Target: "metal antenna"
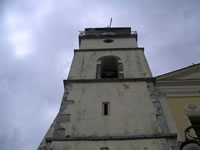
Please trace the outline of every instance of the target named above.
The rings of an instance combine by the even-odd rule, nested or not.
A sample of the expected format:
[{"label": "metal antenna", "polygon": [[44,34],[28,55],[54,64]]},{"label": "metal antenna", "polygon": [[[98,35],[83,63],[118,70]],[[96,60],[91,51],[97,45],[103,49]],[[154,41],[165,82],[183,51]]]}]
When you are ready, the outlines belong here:
[{"label": "metal antenna", "polygon": [[112,22],[112,18],[110,19],[110,23],[109,27],[111,27]]}]

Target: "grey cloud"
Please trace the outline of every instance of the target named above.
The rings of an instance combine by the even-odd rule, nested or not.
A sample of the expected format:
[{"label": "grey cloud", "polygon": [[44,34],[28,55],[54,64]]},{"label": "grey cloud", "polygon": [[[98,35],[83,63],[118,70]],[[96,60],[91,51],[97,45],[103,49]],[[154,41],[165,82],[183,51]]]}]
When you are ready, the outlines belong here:
[{"label": "grey cloud", "polygon": [[[1,47],[0,52],[0,80],[1,87],[0,90],[1,99],[0,114],[1,127],[0,132],[0,148],[7,149],[25,150],[29,149],[31,150],[36,149],[55,116],[58,111],[63,92],[63,86],[62,79],[67,78],[67,73],[69,69],[73,54],[73,49],[78,48],[78,31],[82,30],[86,27],[106,27],[109,23],[110,18],[113,17],[113,26],[131,26],[133,30],[137,30],[139,35],[139,45],[145,48],[145,53],[154,75],[156,75],[177,69],[191,64],[199,62],[200,51],[198,50],[199,44],[198,36],[200,31],[199,29],[200,23],[198,18],[200,18],[199,1],[150,1],[141,0],[141,1],[105,1],[93,1],[89,0],[83,1],[51,1],[47,3],[49,7],[45,7],[45,2],[20,0],[14,1],[10,1],[2,3],[1,7],[3,11],[0,27],[0,43]],[[9,31],[4,21],[8,13],[13,13],[22,18],[22,26],[19,26],[20,30],[26,27],[30,31],[32,40],[33,51],[22,58],[17,58],[14,52],[15,47],[8,38]],[[44,13],[45,9],[48,12],[41,15],[44,16],[37,16],[39,12]],[[9,132],[6,131],[9,127]]]},{"label": "grey cloud", "polygon": [[[17,134],[19,133],[15,130],[13,130],[8,127],[4,128],[6,129],[6,132],[2,134],[1,132],[0,141],[0,145],[1,149],[8,150],[13,149],[13,147],[17,148],[18,149],[22,149],[23,144],[22,146],[21,142],[19,138],[21,137]],[[8,135],[8,132],[12,132],[11,135]]]}]

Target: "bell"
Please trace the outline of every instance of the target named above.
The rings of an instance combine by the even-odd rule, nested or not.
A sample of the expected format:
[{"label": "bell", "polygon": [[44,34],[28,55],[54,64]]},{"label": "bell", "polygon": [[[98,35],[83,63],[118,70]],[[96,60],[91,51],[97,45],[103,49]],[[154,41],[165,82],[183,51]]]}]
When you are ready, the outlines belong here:
[{"label": "bell", "polygon": [[199,142],[198,142],[194,140],[187,140],[181,144],[180,149],[181,150],[200,150],[200,146]]}]

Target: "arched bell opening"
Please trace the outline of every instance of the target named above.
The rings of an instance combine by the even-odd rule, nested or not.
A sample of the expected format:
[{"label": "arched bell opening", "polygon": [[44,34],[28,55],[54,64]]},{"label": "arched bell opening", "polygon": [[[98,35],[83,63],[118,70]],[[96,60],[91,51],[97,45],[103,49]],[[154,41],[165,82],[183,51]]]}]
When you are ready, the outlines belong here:
[{"label": "arched bell opening", "polygon": [[122,73],[123,69],[122,64],[120,58],[115,56],[103,56],[105,57],[101,57],[98,61],[97,68],[97,78],[123,78],[123,71]]},{"label": "arched bell opening", "polygon": [[101,78],[118,78],[118,60],[116,58],[110,57],[106,57],[108,58],[104,58],[101,62]]}]

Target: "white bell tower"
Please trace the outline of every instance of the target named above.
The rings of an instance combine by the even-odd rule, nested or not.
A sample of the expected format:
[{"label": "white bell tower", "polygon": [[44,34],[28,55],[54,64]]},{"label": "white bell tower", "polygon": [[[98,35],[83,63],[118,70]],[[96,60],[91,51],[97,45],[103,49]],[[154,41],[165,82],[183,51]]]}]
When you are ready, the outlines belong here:
[{"label": "white bell tower", "polygon": [[79,49],[74,49],[74,56],[69,75],[67,80],[64,80],[64,86],[65,90],[60,109],[57,116],[37,150],[47,149],[48,150],[166,150],[176,150],[176,134],[171,133],[168,128],[159,100],[162,96],[155,92],[154,85],[155,80],[153,78],[144,54],[144,48],[139,48],[137,42],[137,33],[131,31],[131,27],[124,27],[120,28],[86,28],[79,36]]}]

